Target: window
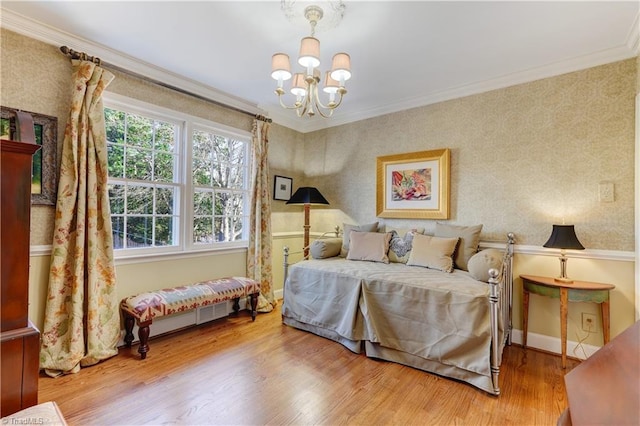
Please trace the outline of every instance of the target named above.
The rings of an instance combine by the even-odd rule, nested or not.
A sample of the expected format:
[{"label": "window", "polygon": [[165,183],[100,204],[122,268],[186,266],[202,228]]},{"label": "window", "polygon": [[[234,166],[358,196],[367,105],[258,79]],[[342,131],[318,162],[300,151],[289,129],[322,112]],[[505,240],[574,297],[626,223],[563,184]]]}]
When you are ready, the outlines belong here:
[{"label": "window", "polygon": [[245,246],[248,240],[249,164],[249,134],[158,107],[148,105],[109,94],[105,99],[105,117],[108,159],[108,183],[115,254],[158,253]]},{"label": "window", "polygon": [[148,247],[177,246],[178,242],[180,219],[179,213],[180,185],[176,172],[179,164],[178,143],[181,125],[111,108],[105,108],[105,122],[107,141],[110,204],[114,244],[114,249],[122,249]]},{"label": "window", "polygon": [[247,142],[204,130],[194,130],[192,140],[193,209],[194,214],[193,225],[193,244],[209,244],[222,241],[233,241],[247,239],[247,227],[243,225],[247,222],[247,205],[249,197],[247,189],[248,171],[247,162]]}]

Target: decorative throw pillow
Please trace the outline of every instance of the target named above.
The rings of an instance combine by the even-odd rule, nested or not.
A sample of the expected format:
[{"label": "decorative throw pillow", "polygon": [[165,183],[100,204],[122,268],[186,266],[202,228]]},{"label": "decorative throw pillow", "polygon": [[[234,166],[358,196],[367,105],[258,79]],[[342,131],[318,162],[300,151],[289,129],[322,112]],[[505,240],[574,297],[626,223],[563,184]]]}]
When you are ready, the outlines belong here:
[{"label": "decorative throw pillow", "polygon": [[343,224],[343,237],[342,246],[340,254],[341,257],[346,257],[349,250],[350,236],[351,231],[370,232],[376,232],[378,229],[378,222],[374,222],[374,223],[362,225]]},{"label": "decorative throw pillow", "polygon": [[454,256],[454,264],[457,269],[468,270],[468,261],[478,250],[480,235],[483,225],[467,226],[460,226],[441,223],[437,222],[435,229],[434,236],[446,238],[458,237],[460,240],[459,244]]},{"label": "decorative throw pillow", "polygon": [[415,234],[413,240],[412,249],[406,265],[420,266],[438,270],[449,273],[453,271],[453,254],[458,243],[458,238],[440,238],[427,235]]},{"label": "decorative throw pillow", "polygon": [[421,234],[424,232],[424,228],[420,229],[411,229],[407,230],[403,233],[395,230],[391,230],[392,237],[390,242],[388,255],[390,262],[399,263],[407,263],[412,246],[412,242],[415,234]]},{"label": "decorative throw pillow", "polygon": [[327,258],[334,257],[339,255],[342,247],[342,238],[327,238],[323,239],[314,240],[310,245],[310,255],[315,259],[322,259]]},{"label": "decorative throw pillow", "polygon": [[347,256],[347,260],[357,260],[389,263],[389,259],[387,255],[391,233],[363,232],[351,231],[349,250]]},{"label": "decorative throw pillow", "polygon": [[396,231],[397,235],[399,236],[403,236],[407,234],[409,232],[413,232],[421,234],[425,234],[425,228],[423,227],[401,228],[397,228],[385,225],[385,232],[389,232]]},{"label": "decorative throw pillow", "polygon": [[471,276],[477,280],[487,282],[489,281],[489,269],[495,269],[500,270],[503,260],[503,253],[497,249],[485,249],[487,250],[482,250],[471,257],[468,263],[468,270]]}]

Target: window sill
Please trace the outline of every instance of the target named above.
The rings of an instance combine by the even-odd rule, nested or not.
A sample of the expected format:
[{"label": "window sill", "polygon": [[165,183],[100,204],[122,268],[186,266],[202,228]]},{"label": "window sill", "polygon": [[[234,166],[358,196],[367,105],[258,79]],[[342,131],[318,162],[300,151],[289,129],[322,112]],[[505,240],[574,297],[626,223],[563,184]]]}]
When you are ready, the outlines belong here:
[{"label": "window sill", "polygon": [[159,253],[129,253],[125,255],[115,255],[114,261],[116,266],[121,265],[144,263],[192,258],[204,257],[222,254],[247,253],[247,246],[239,247],[224,247],[216,248],[198,249],[187,251],[178,251]]},{"label": "window sill", "polygon": [[[121,265],[155,262],[160,261],[175,260],[210,256],[215,255],[222,255],[240,253],[247,253],[247,246],[240,246],[230,247],[200,249],[196,249],[189,251],[176,251],[160,253],[131,253],[124,255],[114,254],[114,262],[116,266]],[[37,246],[31,246],[30,256],[51,256],[52,245],[39,245]]]}]

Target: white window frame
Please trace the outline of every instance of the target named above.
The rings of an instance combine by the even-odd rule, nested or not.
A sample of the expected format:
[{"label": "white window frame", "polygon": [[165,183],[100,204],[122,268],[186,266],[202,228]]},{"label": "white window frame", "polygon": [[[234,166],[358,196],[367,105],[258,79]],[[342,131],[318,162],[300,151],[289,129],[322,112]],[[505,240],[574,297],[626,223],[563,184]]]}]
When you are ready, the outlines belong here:
[{"label": "white window frame", "polygon": [[[214,251],[230,251],[245,250],[248,246],[251,186],[250,180],[251,166],[250,150],[251,136],[250,132],[237,129],[167,108],[110,92],[104,92],[103,97],[104,107],[144,116],[178,125],[178,136],[176,140],[176,150],[178,162],[174,171],[174,178],[178,184],[179,195],[175,201],[179,219],[177,238],[177,245],[160,247],[150,247],[119,249],[114,249],[114,258],[118,260],[156,257],[160,258],[196,255],[202,255]],[[193,176],[191,172],[192,156],[191,136],[194,129],[206,131],[246,142],[246,180],[247,184],[244,210],[246,219],[243,224],[243,235],[241,240],[229,242],[217,242],[210,244],[193,244]]]},{"label": "white window frame", "polygon": [[[247,160],[244,179],[248,186],[246,190],[247,195],[244,199],[244,204],[243,209],[246,220],[243,227],[243,231],[241,240],[226,242],[217,242],[209,244],[197,243],[193,243],[193,234],[189,232],[189,236],[186,246],[188,251],[194,251],[211,250],[222,245],[228,248],[247,248],[249,235],[250,205],[251,189],[249,180],[251,171],[251,152],[250,148],[251,140],[251,134],[246,132],[216,123],[208,122],[197,118],[188,125],[188,139],[189,139],[187,156],[188,169],[191,170],[192,160],[193,162],[191,136],[194,131],[202,131],[210,133],[214,133],[221,136],[246,142],[245,149],[245,157]],[[193,210],[193,173],[189,172],[187,178],[188,194],[185,194],[188,199],[186,200],[188,228],[193,231],[193,221],[194,217]]]}]

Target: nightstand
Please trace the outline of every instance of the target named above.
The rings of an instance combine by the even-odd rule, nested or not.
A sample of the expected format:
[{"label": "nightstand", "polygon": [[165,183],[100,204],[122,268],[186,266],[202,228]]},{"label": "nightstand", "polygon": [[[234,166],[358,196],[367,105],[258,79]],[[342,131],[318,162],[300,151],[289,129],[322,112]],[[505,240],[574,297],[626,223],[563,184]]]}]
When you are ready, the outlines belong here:
[{"label": "nightstand", "polygon": [[609,343],[610,333],[610,320],[609,291],[616,287],[612,284],[578,281],[568,283],[554,280],[554,278],[528,275],[519,275],[523,282],[523,346],[526,347],[527,339],[529,298],[530,293],[548,297],[560,299],[561,344],[562,354],[562,368],[566,368],[567,315],[569,301],[580,302],[589,302],[601,304],[604,344]]}]

